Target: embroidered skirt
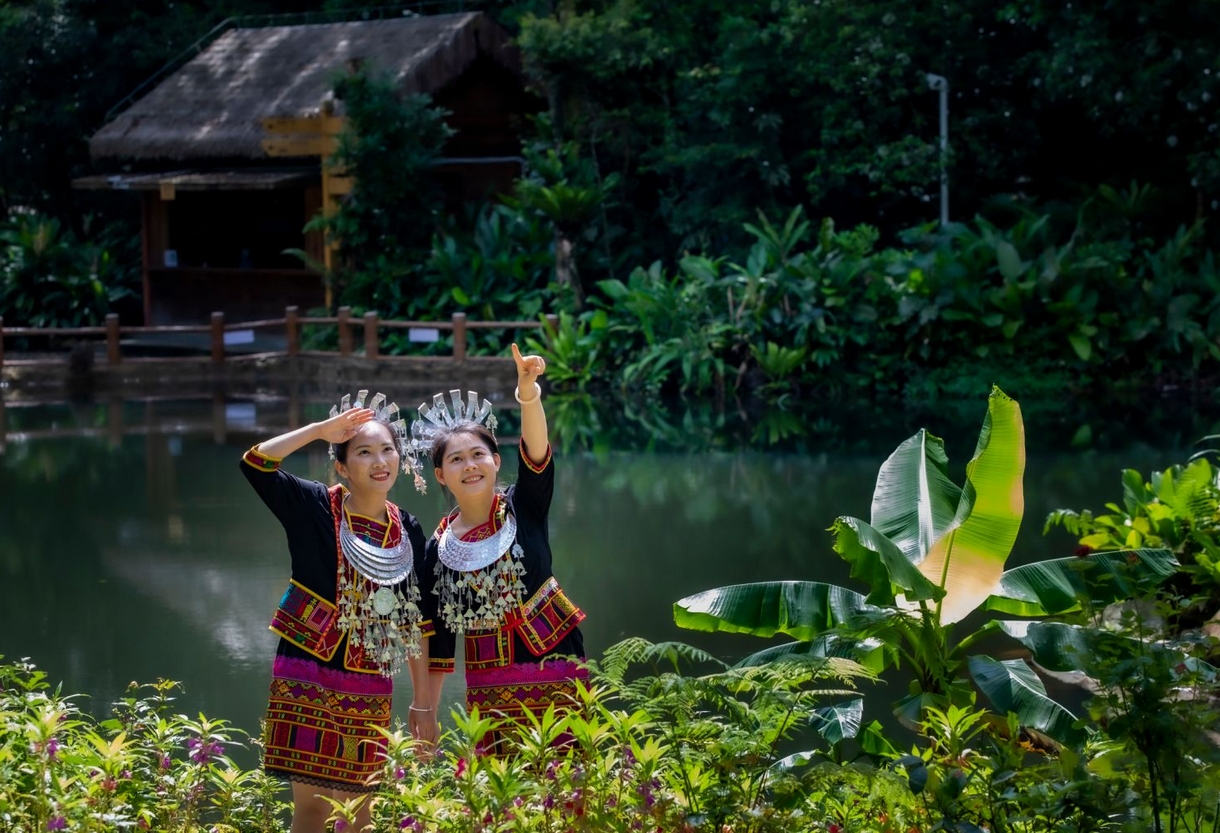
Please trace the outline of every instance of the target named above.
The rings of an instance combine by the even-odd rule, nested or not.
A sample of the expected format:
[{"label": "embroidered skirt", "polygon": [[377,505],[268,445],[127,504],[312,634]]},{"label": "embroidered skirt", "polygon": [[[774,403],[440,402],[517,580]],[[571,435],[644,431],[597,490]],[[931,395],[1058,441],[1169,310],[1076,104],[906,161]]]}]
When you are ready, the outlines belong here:
[{"label": "embroidered skirt", "polygon": [[511,753],[510,740],[515,724],[528,726],[527,711],[540,717],[552,703],[560,713],[577,705],[577,680],[588,681],[588,671],[575,662],[568,660],[548,660],[543,662],[517,663],[489,669],[466,669],[467,708],[477,706],[481,715],[503,718],[504,724],[493,728],[485,737],[482,744],[483,750],[498,755]]},{"label": "embroidered skirt", "polygon": [[277,655],[274,664],[264,735],[265,748],[264,769],[293,781],[352,792],[369,792],[374,789],[384,763],[385,739],[376,728],[389,728],[393,679],[377,674],[355,673],[325,667],[311,660]]}]

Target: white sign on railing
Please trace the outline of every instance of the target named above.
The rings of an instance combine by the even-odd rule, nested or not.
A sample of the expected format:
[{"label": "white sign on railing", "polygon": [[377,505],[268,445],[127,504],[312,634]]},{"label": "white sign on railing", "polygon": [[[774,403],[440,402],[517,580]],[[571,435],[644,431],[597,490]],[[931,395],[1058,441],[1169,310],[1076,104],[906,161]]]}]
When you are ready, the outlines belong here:
[{"label": "white sign on railing", "polygon": [[440,336],[438,328],[423,328],[413,327],[408,330],[408,342],[414,342],[429,343],[438,341]]}]

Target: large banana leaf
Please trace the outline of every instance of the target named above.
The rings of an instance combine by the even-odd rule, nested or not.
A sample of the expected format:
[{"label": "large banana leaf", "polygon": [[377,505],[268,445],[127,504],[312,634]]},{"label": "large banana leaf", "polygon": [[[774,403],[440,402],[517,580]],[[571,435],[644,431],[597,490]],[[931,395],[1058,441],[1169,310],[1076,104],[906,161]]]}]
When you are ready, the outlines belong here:
[{"label": "large banana leaf", "polygon": [[967,483],[961,494],[955,527],[938,540],[918,567],[926,578],[945,589],[946,594],[940,603],[940,618],[943,625],[959,621],[988,599],[999,583],[1023,516],[1024,500],[1022,484],[1025,465],[1024,428],[1019,405],[997,388],[993,388],[974,456],[967,466]]},{"label": "large banana leaf", "polygon": [[1166,549],[1144,549],[1091,554],[1087,556],[1047,560],[1017,567],[1003,573],[998,586],[984,604],[985,608],[1019,616],[1035,616],[1054,615],[1079,610],[1082,598],[1099,607],[1122,599],[1140,596],[1175,573],[1179,565],[1172,552]]},{"label": "large banana leaf", "polygon": [[855,613],[870,608],[862,594],[837,586],[818,582],[782,581],[733,585],[705,591],[682,599],[674,604],[674,620],[678,626],[698,631],[743,633],[764,637],[782,633],[800,640],[809,640],[846,621]]},{"label": "large banana leaf", "polygon": [[961,489],[949,479],[947,472],[948,459],[941,439],[922,430],[901,444],[882,465],[878,475],[872,501],[870,523],[877,531],[891,540],[912,564],[919,564],[935,544],[953,526],[961,496]]},{"label": "large banana leaf", "polygon": [[875,605],[893,605],[895,601],[894,586],[901,588],[909,601],[916,601],[941,598],[945,593],[929,581],[895,543],[867,523],[853,517],[839,517],[834,524],[834,548],[852,567],[850,576],[864,581],[871,589],[866,601]]},{"label": "large banana leaf", "polygon": [[1089,655],[1092,629],[1062,623],[1017,621],[995,621],[987,624],[997,627],[1026,646],[1038,664],[1050,670],[1060,672],[1084,670]]},{"label": "large banana leaf", "polygon": [[[987,624],[997,627],[1026,646],[1038,664],[1052,671],[1088,671],[1088,660],[1099,632],[1095,629],[1061,623],[1017,621],[995,621]],[[1214,667],[1167,644],[1110,634],[1107,639],[1129,646],[1130,656],[1142,656],[1157,657],[1174,666],[1174,674],[1198,675],[1208,680],[1215,679],[1217,672]]]},{"label": "large banana leaf", "polygon": [[1023,726],[1032,727],[1059,741],[1071,742],[1083,738],[1083,730],[1075,725],[1076,719],[1069,711],[1047,696],[1044,685],[1030,666],[1020,659],[1001,661],[985,656],[978,655],[968,658],[968,664],[972,678],[998,711],[1015,713]]},{"label": "large banana leaf", "polygon": [[737,662],[733,667],[740,668],[764,665],[791,657],[809,656],[818,657],[836,657],[853,659],[866,669],[878,674],[885,669],[884,644],[878,639],[853,640],[834,633],[825,633],[810,641],[791,642],[769,647],[754,653]]}]

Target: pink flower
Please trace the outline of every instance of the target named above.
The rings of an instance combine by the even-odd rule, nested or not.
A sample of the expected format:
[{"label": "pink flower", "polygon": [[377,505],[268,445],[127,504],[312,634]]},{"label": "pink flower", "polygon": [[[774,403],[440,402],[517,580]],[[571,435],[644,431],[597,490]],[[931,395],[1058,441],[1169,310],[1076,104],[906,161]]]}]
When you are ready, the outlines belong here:
[{"label": "pink flower", "polygon": [[65,817],[58,815],[50,818],[47,822],[46,829],[49,831],[65,830],[67,826],[67,822]]},{"label": "pink flower", "polygon": [[340,818],[335,821],[334,825],[334,829],[335,833],[343,833],[347,830],[349,825],[344,819]]},{"label": "pink flower", "polygon": [[455,777],[458,778],[462,777],[466,769],[466,760],[463,758],[459,758],[455,767]]},{"label": "pink flower", "polygon": [[221,743],[212,741],[205,742],[198,738],[190,738],[187,743],[190,759],[197,764],[207,764],[213,757],[217,757],[223,754],[224,748]]}]

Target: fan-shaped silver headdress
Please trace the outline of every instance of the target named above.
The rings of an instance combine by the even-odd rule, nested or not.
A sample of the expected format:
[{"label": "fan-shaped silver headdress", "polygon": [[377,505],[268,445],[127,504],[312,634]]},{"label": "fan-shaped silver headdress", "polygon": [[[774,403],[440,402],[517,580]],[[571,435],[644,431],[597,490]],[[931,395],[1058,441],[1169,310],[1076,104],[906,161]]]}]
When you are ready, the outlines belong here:
[{"label": "fan-shaped silver headdress", "polygon": [[[469,390],[463,403],[461,390],[454,389],[449,392],[452,403],[452,411],[446,401],[443,393],[436,393],[430,406],[426,401],[419,406],[419,418],[413,421],[410,432],[409,448],[407,454],[410,459],[410,466],[416,472],[417,488],[425,458],[429,457],[433,443],[437,436],[457,424],[465,422],[484,425],[494,436],[498,424],[490,402],[484,398],[480,404],[478,394]],[[431,461],[433,465],[437,465],[436,461]]]},{"label": "fan-shaped silver headdress", "polygon": [[[354,403],[350,394],[345,394],[339,403],[331,407],[329,414],[332,418],[354,408],[368,408],[373,411],[375,420],[385,424],[389,427],[401,459],[401,468],[404,473],[410,470],[414,472],[416,488],[422,492],[422,479],[420,471],[412,460],[410,432],[406,420],[401,416],[399,407],[394,402],[388,402],[385,394],[378,392],[366,403],[369,391],[366,389],[358,391]],[[329,445],[329,455],[332,461],[336,459],[334,444]]]}]

